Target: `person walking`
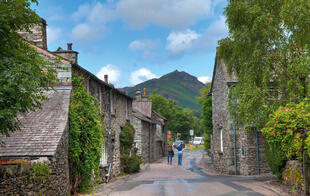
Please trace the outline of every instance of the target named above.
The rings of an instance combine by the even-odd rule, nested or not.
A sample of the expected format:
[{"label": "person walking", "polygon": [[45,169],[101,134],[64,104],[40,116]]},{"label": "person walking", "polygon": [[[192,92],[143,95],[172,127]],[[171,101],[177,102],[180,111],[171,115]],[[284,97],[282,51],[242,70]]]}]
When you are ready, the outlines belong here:
[{"label": "person walking", "polygon": [[170,144],[168,144],[168,164],[172,165],[172,158],[174,155],[174,150],[172,145]]},{"label": "person walking", "polygon": [[178,151],[178,165],[182,165],[182,150],[183,148],[181,144],[176,147],[176,148]]}]

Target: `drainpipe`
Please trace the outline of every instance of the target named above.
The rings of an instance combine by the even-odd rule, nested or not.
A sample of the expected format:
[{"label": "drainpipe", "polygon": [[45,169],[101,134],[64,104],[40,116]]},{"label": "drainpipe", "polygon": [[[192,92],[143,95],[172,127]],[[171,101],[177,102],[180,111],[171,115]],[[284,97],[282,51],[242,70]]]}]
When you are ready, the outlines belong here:
[{"label": "drainpipe", "polygon": [[258,131],[257,131],[255,126],[253,127],[255,132],[256,132],[256,152],[257,166],[258,175],[260,175],[260,163],[259,152],[259,148],[258,135]]},{"label": "drainpipe", "polygon": [[236,154],[236,122],[235,121],[236,117],[234,117],[233,124],[234,138],[234,165],[235,175],[237,175],[237,169]]},{"label": "drainpipe", "polygon": [[108,184],[109,180],[112,168],[113,158],[113,152],[112,135],[112,114],[111,116],[113,108],[112,107],[112,89],[110,89],[109,96],[110,109],[109,114],[109,135],[108,133],[110,147],[109,152],[109,162],[108,173],[107,182]]}]

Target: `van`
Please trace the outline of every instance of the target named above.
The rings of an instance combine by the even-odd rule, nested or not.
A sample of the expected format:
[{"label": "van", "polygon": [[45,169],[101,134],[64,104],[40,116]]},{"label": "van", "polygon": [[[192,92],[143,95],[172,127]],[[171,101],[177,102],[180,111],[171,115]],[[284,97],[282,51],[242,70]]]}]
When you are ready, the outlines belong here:
[{"label": "van", "polygon": [[203,144],[203,137],[195,137],[193,141],[194,146],[195,145],[199,145]]}]

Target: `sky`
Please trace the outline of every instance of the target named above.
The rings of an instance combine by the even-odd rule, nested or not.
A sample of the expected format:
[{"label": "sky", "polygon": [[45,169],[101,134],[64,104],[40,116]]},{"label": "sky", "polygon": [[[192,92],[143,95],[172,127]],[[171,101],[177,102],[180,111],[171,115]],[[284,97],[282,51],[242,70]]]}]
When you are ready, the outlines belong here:
[{"label": "sky", "polygon": [[59,46],[66,50],[68,43],[73,43],[73,50],[79,52],[78,64],[103,80],[105,74],[109,74],[109,81],[118,87],[132,86],[147,80],[160,77],[175,70],[184,71],[195,76],[203,83],[211,81],[216,51],[217,41],[228,36],[228,30],[223,13],[224,9],[227,4],[226,0],[108,0],[104,1],[94,0],[41,0],[38,5],[33,5],[33,9],[47,22],[47,32],[48,50],[55,51]]}]

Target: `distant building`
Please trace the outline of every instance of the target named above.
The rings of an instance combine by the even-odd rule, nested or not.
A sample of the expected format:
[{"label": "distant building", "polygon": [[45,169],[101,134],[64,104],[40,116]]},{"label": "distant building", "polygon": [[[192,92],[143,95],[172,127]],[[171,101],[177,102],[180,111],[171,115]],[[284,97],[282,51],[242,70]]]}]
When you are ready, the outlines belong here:
[{"label": "distant building", "polygon": [[167,120],[163,117],[152,110],[152,101],[148,99],[146,93],[146,89],[144,89],[144,93],[142,96],[140,91],[137,90],[135,98],[133,102],[133,124],[136,131],[135,134],[135,145],[138,149],[138,155],[142,156],[142,161],[145,163],[152,162],[157,160],[166,155],[166,151],[167,139]]},{"label": "distant building", "polygon": [[212,104],[213,132],[211,142],[211,149],[214,159],[214,168],[218,171],[225,174],[233,174],[250,175],[257,175],[255,174],[270,172],[270,170],[265,160],[264,145],[264,138],[260,132],[256,133],[255,131],[248,131],[237,123],[238,119],[234,121],[228,110],[228,102],[229,88],[238,82],[237,78],[234,74],[230,75],[228,74],[226,66],[223,60],[216,58],[214,68],[211,88],[212,100]]}]

